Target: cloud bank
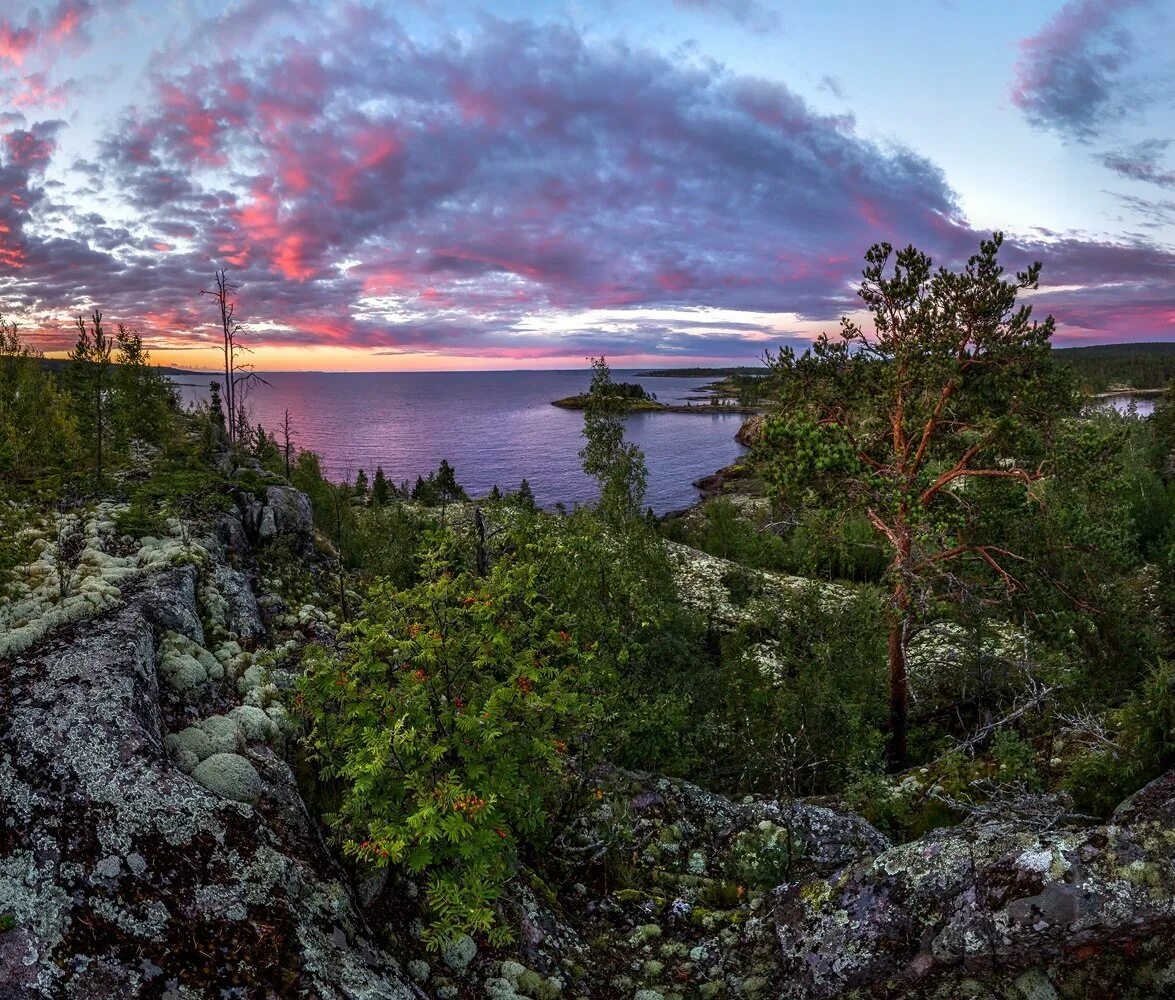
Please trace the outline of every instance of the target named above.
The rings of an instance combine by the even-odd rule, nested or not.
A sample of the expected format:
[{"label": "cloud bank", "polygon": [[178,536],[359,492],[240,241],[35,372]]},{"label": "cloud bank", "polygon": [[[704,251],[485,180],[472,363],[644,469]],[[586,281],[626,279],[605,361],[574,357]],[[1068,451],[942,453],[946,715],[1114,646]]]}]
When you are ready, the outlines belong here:
[{"label": "cloud bank", "polygon": [[[979,243],[941,169],[910,149],[863,139],[851,117],[820,114],[781,82],[737,74],[711,62],[684,62],[626,43],[589,40],[571,26],[483,18],[476,31],[420,41],[380,7],[347,2],[325,18],[295,0],[256,0],[159,48],[139,97],[106,128],[91,154],[64,163],[61,142],[73,81],[42,69],[34,91],[32,59],[84,45],[97,34],[92,5],[75,1],[0,30],[14,54],[0,85],[35,96],[0,122],[0,303],[44,326],[47,348],[69,343],[64,314],[94,304],[142,329],[159,345],[190,349],[212,341],[211,313],[197,293],[225,265],[242,287],[239,309],[257,346],[343,346],[394,359],[402,354],[535,361],[604,352],[617,356],[748,359],[790,332],[804,333],[852,308],[862,252],[874,240],[918,244],[945,262],[962,260]],[[1145,243],[1051,237],[1011,244],[1010,265],[1043,258],[1048,282],[1071,290],[1041,295],[1074,339],[1170,336],[1175,315],[1170,251]],[[724,4],[735,17],[754,15],[754,4]]]}]

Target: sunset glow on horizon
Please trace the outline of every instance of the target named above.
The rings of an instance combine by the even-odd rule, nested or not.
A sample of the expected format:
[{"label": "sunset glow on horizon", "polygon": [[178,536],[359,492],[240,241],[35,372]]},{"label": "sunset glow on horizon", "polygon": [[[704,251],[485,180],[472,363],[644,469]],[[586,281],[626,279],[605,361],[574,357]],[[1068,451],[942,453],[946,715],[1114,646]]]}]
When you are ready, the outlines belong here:
[{"label": "sunset glow on horizon", "polygon": [[430,370],[582,367],[586,356],[604,354],[619,368],[755,363],[767,347],[805,344],[853,310],[863,251],[876,240],[917,246],[955,267],[995,228],[1007,232],[1006,266],[1045,265],[1034,309],[1057,317],[1059,345],[1175,340],[1175,6],[1171,0],[1082,0],[933,6],[906,0],[880,10],[859,0],[813,10],[759,0],[656,0],[646,5],[462,2],[390,6],[358,0],[231,0],[197,8],[135,0],[17,1],[0,16],[0,311],[46,354],[59,356],[72,345],[74,316],[94,309],[141,331],[156,363],[212,372],[219,367],[215,308],[201,293],[221,266],[240,287],[237,310],[258,370]]}]

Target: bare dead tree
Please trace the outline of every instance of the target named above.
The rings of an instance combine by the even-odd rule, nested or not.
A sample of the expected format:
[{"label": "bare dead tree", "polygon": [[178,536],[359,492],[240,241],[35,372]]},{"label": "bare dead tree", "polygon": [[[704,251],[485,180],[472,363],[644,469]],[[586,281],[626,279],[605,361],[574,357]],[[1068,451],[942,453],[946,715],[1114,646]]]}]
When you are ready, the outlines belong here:
[{"label": "bare dead tree", "polygon": [[285,472],[285,478],[289,481],[291,473],[291,460],[293,444],[293,436],[292,427],[289,410],[286,408],[281,426],[283,438],[283,452]]},{"label": "bare dead tree", "polygon": [[484,577],[488,575],[489,569],[489,563],[486,545],[486,529],[481,509],[480,506],[474,508],[474,520],[477,536],[475,563],[477,577]]},{"label": "bare dead tree", "polygon": [[240,286],[227,278],[227,268],[215,271],[215,287],[211,289],[202,289],[200,294],[210,296],[216,301],[220,319],[225,377],[224,395],[227,413],[227,428],[231,445],[238,446],[238,425],[244,412],[244,399],[250,387],[258,382],[268,384],[253,371],[253,366],[240,360],[241,355],[249,353],[250,349],[236,340],[243,333],[241,325],[235,318],[236,296]]}]

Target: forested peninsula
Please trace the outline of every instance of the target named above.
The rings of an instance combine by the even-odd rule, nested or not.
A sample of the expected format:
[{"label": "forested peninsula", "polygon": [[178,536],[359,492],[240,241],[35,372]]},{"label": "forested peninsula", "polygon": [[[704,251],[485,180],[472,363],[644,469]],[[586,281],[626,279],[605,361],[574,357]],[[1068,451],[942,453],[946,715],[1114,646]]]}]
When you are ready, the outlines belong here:
[{"label": "forested peninsula", "polygon": [[[629,411],[662,407],[595,358],[583,407],[582,468],[599,483],[598,502],[573,509],[540,510],[527,480],[471,497],[449,461],[411,483],[379,466],[337,483],[297,441],[300,414],[264,428],[249,413],[250,373],[235,350],[234,285],[217,275],[227,368],[204,403],[184,410],[133,328],[82,316],[69,362],[48,368],[11,322],[0,330],[0,996],[28,998],[156,997],[491,998],[495,1000],[900,997],[1154,997],[1169,989],[1175,953],[1175,397],[1170,345],[1054,350],[1052,321],[1022,305],[1040,270],[1004,274],[997,234],[957,271],[939,270],[917,249],[871,248],[858,291],[870,322],[767,357],[765,374],[710,372],[752,416],[740,433],[748,451],[691,510],[658,520],[647,508],[644,455],[625,436]],[[1123,387],[1162,389],[1151,416],[1120,412],[1091,396]]]}]

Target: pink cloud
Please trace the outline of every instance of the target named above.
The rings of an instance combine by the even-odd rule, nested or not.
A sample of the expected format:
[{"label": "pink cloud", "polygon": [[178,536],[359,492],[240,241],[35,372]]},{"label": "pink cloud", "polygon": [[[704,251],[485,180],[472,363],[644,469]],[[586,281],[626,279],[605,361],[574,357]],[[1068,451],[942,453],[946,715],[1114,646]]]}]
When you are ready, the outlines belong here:
[{"label": "pink cloud", "polygon": [[18,66],[22,66],[26,56],[36,43],[37,39],[35,32],[27,27],[14,27],[8,20],[2,20],[0,24],[0,58]]}]

